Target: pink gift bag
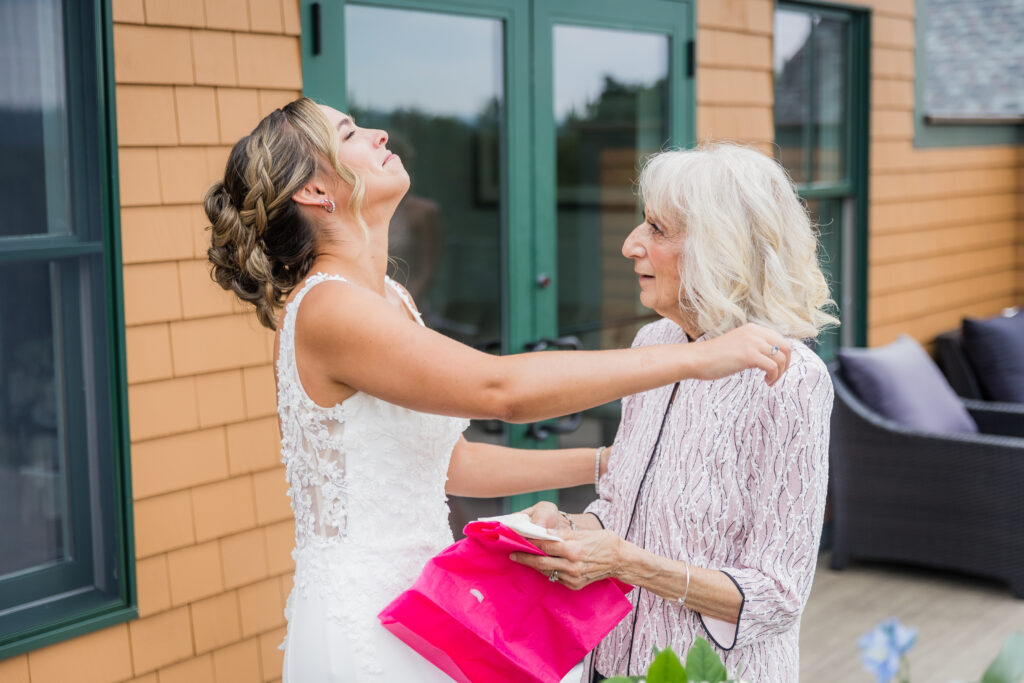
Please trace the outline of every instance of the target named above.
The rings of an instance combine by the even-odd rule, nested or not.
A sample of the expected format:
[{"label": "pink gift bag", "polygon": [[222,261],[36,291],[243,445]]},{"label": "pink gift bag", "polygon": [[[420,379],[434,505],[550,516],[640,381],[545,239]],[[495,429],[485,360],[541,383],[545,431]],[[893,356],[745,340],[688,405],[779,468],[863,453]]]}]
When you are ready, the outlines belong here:
[{"label": "pink gift bag", "polygon": [[603,579],[576,592],[509,558],[511,551],[545,554],[513,530],[497,522],[472,522],[463,529],[467,536],[429,560],[413,587],[401,594],[378,615],[383,626],[459,683],[556,683],[595,646],[632,609],[626,595],[633,587],[614,579]]}]

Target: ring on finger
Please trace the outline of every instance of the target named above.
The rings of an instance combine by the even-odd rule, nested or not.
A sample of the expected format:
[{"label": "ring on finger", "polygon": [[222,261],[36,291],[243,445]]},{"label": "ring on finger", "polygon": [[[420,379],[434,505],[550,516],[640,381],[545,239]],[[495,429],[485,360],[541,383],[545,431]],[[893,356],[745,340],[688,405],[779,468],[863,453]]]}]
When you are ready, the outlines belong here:
[{"label": "ring on finger", "polygon": [[557,582],[559,581],[558,574],[558,570],[552,570],[549,575],[549,581],[553,582]]},{"label": "ring on finger", "polygon": [[769,354],[769,357],[773,357],[777,354],[780,349],[781,348],[777,345],[773,344],[771,350]]}]

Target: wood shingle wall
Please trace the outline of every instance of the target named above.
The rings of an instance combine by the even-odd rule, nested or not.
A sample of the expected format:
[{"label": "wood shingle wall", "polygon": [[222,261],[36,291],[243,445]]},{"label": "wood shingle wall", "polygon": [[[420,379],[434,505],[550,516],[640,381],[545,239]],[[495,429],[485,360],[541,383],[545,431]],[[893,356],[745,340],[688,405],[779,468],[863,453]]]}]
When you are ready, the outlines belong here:
[{"label": "wood shingle wall", "polygon": [[771,155],[774,136],[773,112],[774,94],[772,59],[774,0],[699,0],[697,7],[698,32],[696,46],[697,72],[697,140],[726,139],[746,142]]}]

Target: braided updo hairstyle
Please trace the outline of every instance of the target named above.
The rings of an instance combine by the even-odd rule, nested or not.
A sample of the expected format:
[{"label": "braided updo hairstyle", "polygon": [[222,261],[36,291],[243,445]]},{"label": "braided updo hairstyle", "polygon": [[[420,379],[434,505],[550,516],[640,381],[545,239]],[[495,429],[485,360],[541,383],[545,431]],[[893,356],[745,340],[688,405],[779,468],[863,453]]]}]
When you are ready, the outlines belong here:
[{"label": "braided updo hairstyle", "polygon": [[336,133],[326,116],[311,99],[301,98],[273,112],[263,119],[252,132],[235,144],[228,159],[223,180],[215,183],[207,193],[204,204],[212,234],[208,258],[212,265],[211,276],[222,288],[232,291],[240,300],[254,304],[260,324],[270,329],[277,329],[277,313],[289,294],[309,271],[316,257],[316,230],[291,198],[319,171],[332,170],[353,188],[348,208],[359,224],[365,228],[360,212],[365,186],[362,179],[338,161]]}]

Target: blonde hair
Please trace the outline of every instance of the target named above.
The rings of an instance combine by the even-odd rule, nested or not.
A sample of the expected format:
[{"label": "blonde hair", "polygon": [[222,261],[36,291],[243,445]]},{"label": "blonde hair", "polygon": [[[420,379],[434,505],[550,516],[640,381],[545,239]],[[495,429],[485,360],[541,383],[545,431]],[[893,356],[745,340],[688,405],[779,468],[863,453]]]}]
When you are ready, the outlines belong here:
[{"label": "blonde hair", "polygon": [[692,150],[671,150],[648,157],[639,177],[639,191],[645,206],[657,219],[682,231],[685,240],[678,265],[680,276],[679,308],[704,332],[717,336],[748,322],[761,324],[791,338],[815,339],[823,328],[840,324],[831,312],[836,308],[818,261],[818,244],[806,207],[802,204],[788,175],[778,163],[757,151],[732,143],[709,143]]},{"label": "blonde hair", "polygon": [[316,256],[316,232],[291,198],[319,171],[331,170],[352,188],[348,209],[367,235],[369,231],[360,213],[366,188],[364,180],[338,160],[338,140],[333,126],[317,105],[309,98],[300,98],[273,112],[263,119],[250,134],[236,143],[228,159],[223,180],[214,183],[205,196],[204,207],[211,224],[211,246],[208,252],[212,278],[225,289],[233,292],[238,298],[255,306],[258,319],[266,328],[277,329],[277,312],[293,289],[308,273]]}]

